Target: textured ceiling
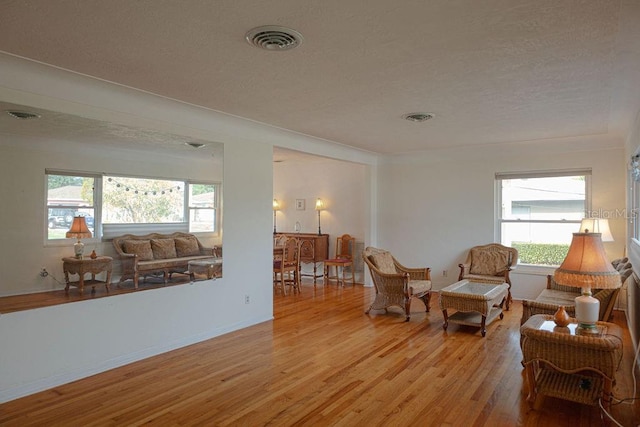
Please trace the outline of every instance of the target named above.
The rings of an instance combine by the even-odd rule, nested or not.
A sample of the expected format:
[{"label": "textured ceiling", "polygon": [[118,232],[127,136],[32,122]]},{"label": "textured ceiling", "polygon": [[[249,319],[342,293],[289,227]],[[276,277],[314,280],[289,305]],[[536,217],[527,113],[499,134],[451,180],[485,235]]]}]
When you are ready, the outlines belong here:
[{"label": "textured ceiling", "polygon": [[[381,153],[406,152],[444,147],[537,140],[573,136],[606,134],[619,136],[622,143],[640,106],[640,0],[438,0],[325,0],[321,1],[273,0],[268,2],[244,0],[137,0],[0,1],[0,50],[95,77],[298,132]],[[260,25],[284,25],[304,35],[303,46],[286,52],[262,51],[244,41],[246,31]],[[421,124],[402,120],[402,114],[416,111],[432,112],[437,117]]]}]

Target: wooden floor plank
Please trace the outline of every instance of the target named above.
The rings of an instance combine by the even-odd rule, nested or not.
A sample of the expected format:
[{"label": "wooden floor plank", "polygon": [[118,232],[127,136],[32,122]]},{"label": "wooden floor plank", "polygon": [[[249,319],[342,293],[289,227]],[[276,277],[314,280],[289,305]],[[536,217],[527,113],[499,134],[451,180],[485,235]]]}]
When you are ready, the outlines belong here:
[{"label": "wooden floor plank", "polygon": [[[275,296],[273,320],[33,395],[0,405],[0,426],[202,425],[230,426],[243,425],[288,425],[473,426],[532,426],[601,425],[598,409],[547,397],[539,410],[532,410],[527,403],[519,342],[521,303],[515,302],[504,318],[488,325],[486,338],[482,338],[478,328],[452,324],[444,332],[442,314],[437,308],[426,314],[421,302],[413,303],[411,320],[407,323],[401,309],[363,313],[373,297],[372,288],[327,286],[304,283],[300,295]],[[625,355],[614,392],[617,397],[629,397],[632,389],[631,375],[632,349],[623,313],[615,311],[614,321],[625,328]],[[629,405],[614,405],[612,412],[621,425],[634,426],[640,424],[640,403]],[[46,304],[53,303],[51,298],[43,298]],[[22,299],[20,307],[29,305]]]}]

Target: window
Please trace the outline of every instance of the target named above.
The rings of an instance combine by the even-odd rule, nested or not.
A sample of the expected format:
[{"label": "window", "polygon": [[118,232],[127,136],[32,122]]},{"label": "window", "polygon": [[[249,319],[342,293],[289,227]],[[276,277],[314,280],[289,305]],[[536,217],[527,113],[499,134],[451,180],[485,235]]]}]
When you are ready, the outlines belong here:
[{"label": "window", "polygon": [[189,186],[189,232],[212,232],[218,230],[217,222],[218,192],[218,186],[214,184],[191,183]]},{"label": "window", "polygon": [[116,177],[108,176],[104,181],[102,201],[104,224],[145,224],[178,223],[185,222],[184,211],[184,194],[185,182],[179,181],[126,177]]},{"label": "window", "polygon": [[519,250],[519,263],[542,266],[557,266],[564,260],[572,239],[572,233],[578,232],[581,219],[585,217],[590,203],[590,170],[574,170],[570,171],[519,173],[496,173],[497,197],[497,229],[501,243]]},{"label": "window", "polygon": [[75,216],[85,216],[87,225],[93,234],[95,233],[95,211],[94,200],[96,200],[96,183],[97,177],[88,175],[57,173],[46,173],[47,186],[46,215],[45,221],[47,225],[47,240],[65,239],[68,230]]},{"label": "window", "polygon": [[218,233],[220,228],[219,197],[221,187],[219,183],[193,182],[178,180],[116,176],[84,175],[76,173],[55,172],[47,171],[47,183],[48,187],[47,208],[48,240],[63,239],[75,215],[84,215],[87,219],[87,224],[96,238],[108,238],[126,233],[141,234],[152,232],[167,232],[180,231]]}]

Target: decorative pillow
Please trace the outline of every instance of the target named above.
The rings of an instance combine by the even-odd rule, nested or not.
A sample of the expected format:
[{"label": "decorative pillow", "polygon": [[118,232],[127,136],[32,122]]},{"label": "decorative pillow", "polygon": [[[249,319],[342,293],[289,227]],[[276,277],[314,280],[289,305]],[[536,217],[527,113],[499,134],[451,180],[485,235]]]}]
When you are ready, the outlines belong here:
[{"label": "decorative pillow", "polygon": [[388,252],[382,252],[372,255],[370,258],[372,262],[381,272],[389,274],[396,274],[397,272],[391,254]]},{"label": "decorative pillow", "polygon": [[477,249],[471,249],[471,263],[470,274],[479,275],[496,276],[503,275],[508,268],[509,256],[508,252],[504,251],[489,251]]},{"label": "decorative pillow", "polygon": [[171,238],[167,239],[151,239],[151,246],[154,259],[163,259],[176,258],[176,249],[174,239]]},{"label": "decorative pillow", "polygon": [[134,254],[138,255],[139,259],[143,261],[146,260],[153,260],[154,258],[150,242],[149,240],[124,240],[124,249],[126,253],[130,254]]},{"label": "decorative pillow", "polygon": [[184,257],[196,255],[200,255],[200,252],[197,239],[194,237],[186,237],[182,238],[174,238],[177,257]]}]

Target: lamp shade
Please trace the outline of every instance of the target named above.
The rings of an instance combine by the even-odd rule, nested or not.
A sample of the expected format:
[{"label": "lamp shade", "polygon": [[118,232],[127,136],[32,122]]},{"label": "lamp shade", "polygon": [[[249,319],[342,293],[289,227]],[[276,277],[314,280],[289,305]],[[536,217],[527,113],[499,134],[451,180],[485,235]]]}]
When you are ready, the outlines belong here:
[{"label": "lamp shade", "polygon": [[602,242],[610,242],[614,241],[614,240],[609,227],[608,219],[596,218],[584,218],[582,220],[579,232],[582,233],[601,233],[601,238]]},{"label": "lamp shade", "polygon": [[280,210],[280,204],[277,199],[273,199],[273,210],[275,211]]},{"label": "lamp shade", "polygon": [[554,272],[554,280],[559,284],[573,287],[603,289],[610,288],[617,288],[621,286],[620,275],[613,267],[606,257],[601,238],[601,233],[573,233],[573,237],[569,250],[565,259],[558,269]]},{"label": "lamp shade", "polygon": [[92,233],[88,228],[86,224],[85,217],[81,216],[75,216],[70,228],[66,233],[66,238],[75,238],[79,239],[84,238],[92,238]]},{"label": "lamp shade", "polygon": [[315,209],[315,210],[319,211],[324,210],[324,202],[322,201],[323,200],[319,198],[316,200]]}]

